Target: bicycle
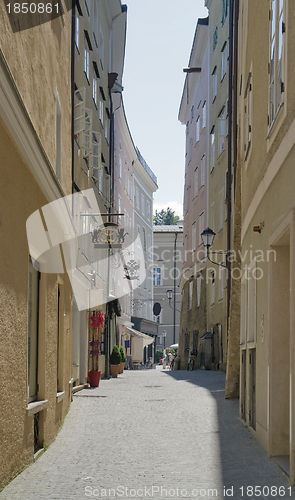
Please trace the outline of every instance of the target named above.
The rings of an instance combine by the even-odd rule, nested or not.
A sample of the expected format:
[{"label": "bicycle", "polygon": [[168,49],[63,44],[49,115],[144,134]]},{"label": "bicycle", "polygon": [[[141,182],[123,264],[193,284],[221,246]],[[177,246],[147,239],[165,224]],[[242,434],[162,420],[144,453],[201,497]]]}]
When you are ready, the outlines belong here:
[{"label": "bicycle", "polygon": [[191,354],[189,358],[187,367],[187,371],[193,371],[195,363],[195,362],[197,355],[196,353],[191,352]]}]

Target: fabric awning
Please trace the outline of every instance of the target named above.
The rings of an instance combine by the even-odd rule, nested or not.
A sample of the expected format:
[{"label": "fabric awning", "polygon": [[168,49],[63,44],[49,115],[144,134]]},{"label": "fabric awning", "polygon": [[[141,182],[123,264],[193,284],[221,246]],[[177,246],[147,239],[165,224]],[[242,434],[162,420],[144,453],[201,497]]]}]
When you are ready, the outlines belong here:
[{"label": "fabric awning", "polygon": [[135,337],[140,338],[144,341],[143,342],[144,347],[146,347],[148,345],[149,345],[154,342],[154,338],[153,338],[150,336],[138,331],[128,327],[125,328],[130,332],[130,335]]}]

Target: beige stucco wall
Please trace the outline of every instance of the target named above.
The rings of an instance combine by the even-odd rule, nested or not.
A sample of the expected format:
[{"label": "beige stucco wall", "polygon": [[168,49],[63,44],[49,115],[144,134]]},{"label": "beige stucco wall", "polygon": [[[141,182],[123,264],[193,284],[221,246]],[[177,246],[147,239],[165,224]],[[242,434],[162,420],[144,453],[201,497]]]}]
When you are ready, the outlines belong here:
[{"label": "beige stucco wall", "polygon": [[71,31],[71,12],[66,11],[63,17],[63,24],[60,18],[36,27],[15,33],[12,32],[4,4],[0,5],[0,46],[11,72],[16,85],[38,136],[54,170],[55,170],[55,117],[57,94],[61,103],[62,119],[62,141],[63,189],[69,195],[71,191],[71,177],[66,174],[71,156],[71,123],[69,115],[71,107],[71,57],[70,53],[71,45],[70,41]]}]

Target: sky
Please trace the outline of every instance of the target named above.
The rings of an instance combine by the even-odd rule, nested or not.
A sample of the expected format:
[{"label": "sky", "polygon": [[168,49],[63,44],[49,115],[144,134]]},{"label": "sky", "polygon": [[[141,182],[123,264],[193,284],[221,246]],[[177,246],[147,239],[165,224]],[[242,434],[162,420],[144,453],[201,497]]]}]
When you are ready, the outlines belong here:
[{"label": "sky", "polygon": [[154,194],[154,211],[169,207],[175,210],[176,215],[182,216],[185,144],[185,126],[178,121],[178,114],[185,78],[182,68],[187,67],[198,17],[207,17],[208,12],[204,5],[204,0],[121,0],[128,5],[127,16],[127,35],[123,83],[124,89],[123,93],[124,105],[128,123],[134,143],[158,179],[158,189]]}]

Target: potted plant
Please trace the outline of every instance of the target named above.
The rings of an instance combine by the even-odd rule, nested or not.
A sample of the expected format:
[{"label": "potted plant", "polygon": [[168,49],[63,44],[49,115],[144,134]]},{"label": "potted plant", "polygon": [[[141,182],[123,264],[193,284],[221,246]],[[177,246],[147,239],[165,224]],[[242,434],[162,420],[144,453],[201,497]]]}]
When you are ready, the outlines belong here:
[{"label": "potted plant", "polygon": [[119,373],[123,373],[126,360],[126,357],[123,346],[121,345],[119,349],[121,357],[121,360]]},{"label": "potted plant", "polygon": [[88,380],[91,387],[98,387],[100,381],[101,371],[97,368],[99,368],[99,357],[101,353],[100,351],[101,337],[104,324],[104,315],[100,310],[98,313],[94,312],[90,319],[90,328],[91,338],[89,342],[90,349],[89,351],[89,355],[91,366],[91,368],[88,372]]},{"label": "potted plant", "polygon": [[111,371],[111,375],[113,378],[117,378],[119,372],[121,361],[121,355],[119,349],[119,348],[116,344],[113,348],[113,350],[110,356]]}]

